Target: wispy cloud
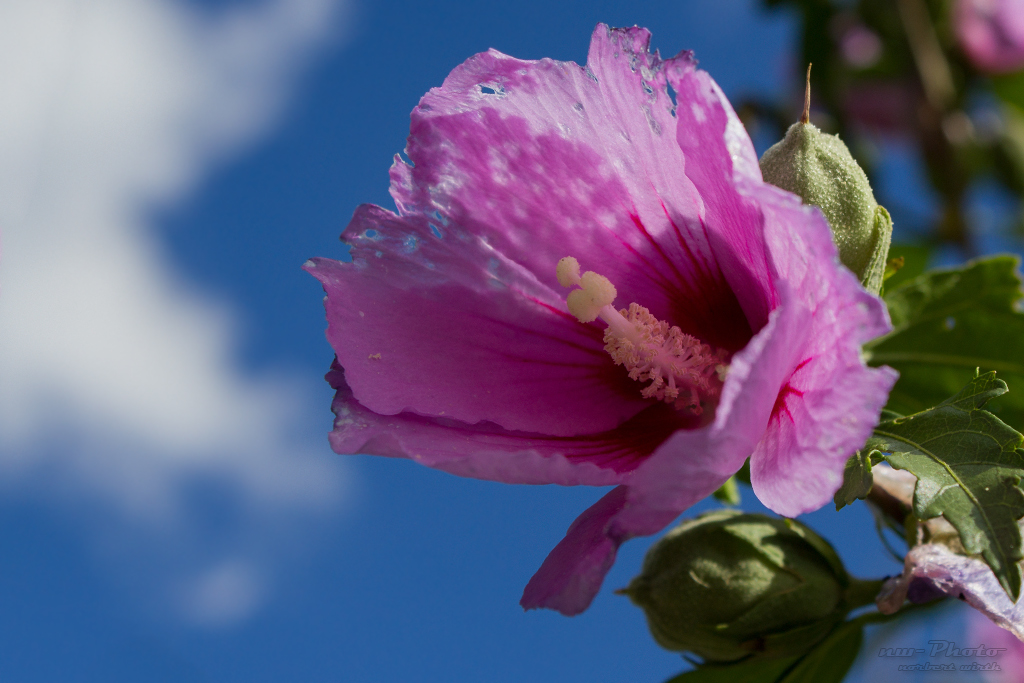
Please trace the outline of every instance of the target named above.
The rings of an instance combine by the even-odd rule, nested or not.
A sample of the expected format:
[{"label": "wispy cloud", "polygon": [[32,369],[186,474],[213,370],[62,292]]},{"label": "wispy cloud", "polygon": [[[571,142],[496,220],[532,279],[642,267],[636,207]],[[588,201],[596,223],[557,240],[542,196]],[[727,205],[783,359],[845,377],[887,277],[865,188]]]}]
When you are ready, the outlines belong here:
[{"label": "wispy cloud", "polygon": [[[176,273],[155,240],[149,220],[152,210],[181,198],[215,165],[271,129],[289,95],[288,85],[319,43],[338,36],[344,0],[269,0],[211,13],[171,0],[5,0],[0,3],[0,355],[0,478],[10,490],[30,488],[94,503],[134,525],[179,525],[184,488],[198,476],[228,483],[249,508],[285,515],[334,504],[342,487],[341,470],[294,437],[296,417],[286,408],[304,402],[296,383],[246,376],[233,353],[232,311],[203,297]],[[258,604],[263,574],[243,557],[210,557],[181,592],[184,611],[207,623],[242,617]]]}]

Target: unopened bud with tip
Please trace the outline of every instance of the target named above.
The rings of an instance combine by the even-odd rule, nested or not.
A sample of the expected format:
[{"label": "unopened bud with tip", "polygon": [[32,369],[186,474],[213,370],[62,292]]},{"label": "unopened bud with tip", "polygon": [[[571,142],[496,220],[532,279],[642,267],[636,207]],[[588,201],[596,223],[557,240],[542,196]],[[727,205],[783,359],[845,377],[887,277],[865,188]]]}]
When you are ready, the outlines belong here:
[{"label": "unopened bud with tip", "polygon": [[866,175],[838,136],[823,133],[809,121],[810,94],[809,67],[805,95],[805,106],[800,121],[791,126],[783,139],[767,150],[760,160],[762,175],[765,181],[800,196],[804,203],[819,207],[829,222],[841,262],[857,275],[867,290],[878,293],[881,287],[892,234],[892,220],[886,209],[877,204]]}]

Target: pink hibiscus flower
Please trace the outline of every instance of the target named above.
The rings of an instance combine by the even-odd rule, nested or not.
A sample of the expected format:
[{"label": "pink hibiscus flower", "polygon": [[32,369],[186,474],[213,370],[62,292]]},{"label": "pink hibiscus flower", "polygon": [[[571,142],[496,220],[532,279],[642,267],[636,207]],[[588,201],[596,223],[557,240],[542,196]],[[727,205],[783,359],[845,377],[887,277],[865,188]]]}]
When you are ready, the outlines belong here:
[{"label": "pink hibiscus flower", "polygon": [[1006,73],[1024,68],[1024,0],[958,0],[954,12],[955,28],[960,44],[970,61],[980,70],[992,73]]},{"label": "pink hibiscus flower", "polygon": [[529,583],[521,604],[575,614],[590,605],[623,540],[660,531],[681,512],[713,492],[750,457],[753,490],[768,507],[790,517],[822,506],[837,490],[845,461],[869,436],[896,376],[892,370],[865,368],[858,347],[890,329],[884,305],[839,264],[826,220],[796,197],[763,183],[751,141],[719,88],[686,52],[666,61],[648,51],[648,30],[596,27],[586,67],[549,60],[521,61],[492,50],[472,57],[423,98],[412,114],[407,163],[396,157],[390,187],[399,212],[361,205],[341,237],[352,246],[352,263],[313,258],[305,267],[325,286],[329,340],[337,355],[328,379],[337,390],[332,447],[338,452],[404,457],[459,475],[513,483],[617,486],[578,518]]}]

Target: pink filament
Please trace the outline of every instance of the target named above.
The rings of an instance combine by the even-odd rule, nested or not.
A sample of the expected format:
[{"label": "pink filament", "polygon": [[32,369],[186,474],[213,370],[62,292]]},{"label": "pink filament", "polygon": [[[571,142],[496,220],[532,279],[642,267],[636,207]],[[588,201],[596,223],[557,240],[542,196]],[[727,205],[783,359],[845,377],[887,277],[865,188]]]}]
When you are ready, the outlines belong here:
[{"label": "pink filament", "polygon": [[693,336],[684,333],[678,328],[656,318],[643,306],[631,302],[629,309],[615,310],[610,304],[600,308],[599,317],[609,324],[604,336],[605,348],[616,364],[625,366],[631,379],[651,383],[641,391],[644,397],[661,400],[699,416],[703,411],[703,403],[716,400],[720,394],[722,383],[716,370],[727,362],[726,354],[720,350],[716,351]]}]

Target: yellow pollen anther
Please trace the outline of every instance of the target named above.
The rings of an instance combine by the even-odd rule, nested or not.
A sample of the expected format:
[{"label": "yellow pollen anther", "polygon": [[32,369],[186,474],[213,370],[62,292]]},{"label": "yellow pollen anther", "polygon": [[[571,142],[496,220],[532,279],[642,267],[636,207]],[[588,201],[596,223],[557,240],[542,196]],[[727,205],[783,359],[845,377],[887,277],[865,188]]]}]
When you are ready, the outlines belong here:
[{"label": "yellow pollen anther", "polygon": [[589,323],[600,317],[608,325],[604,335],[605,349],[617,365],[624,365],[631,379],[651,383],[641,391],[642,397],[663,400],[699,416],[703,411],[702,404],[715,401],[720,394],[728,358],[725,352],[717,351],[676,327],[657,319],[643,306],[631,302],[628,309],[615,310],[612,305],[617,295],[615,287],[608,279],[592,271],[579,275],[579,262],[571,256],[559,260],[556,272],[560,285],[581,287],[570,292],[567,298],[568,309],[580,322]]}]

